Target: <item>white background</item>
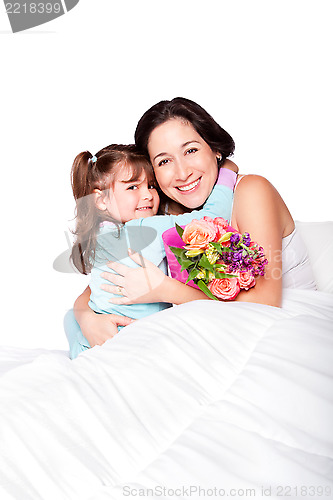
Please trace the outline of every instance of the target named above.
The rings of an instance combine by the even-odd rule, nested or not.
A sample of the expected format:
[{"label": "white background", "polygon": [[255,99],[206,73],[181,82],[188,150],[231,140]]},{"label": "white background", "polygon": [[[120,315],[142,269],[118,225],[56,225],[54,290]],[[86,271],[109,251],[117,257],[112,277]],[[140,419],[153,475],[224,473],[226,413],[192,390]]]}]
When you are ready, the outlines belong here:
[{"label": "white background", "polygon": [[236,143],[235,159],[242,173],[256,173],[266,176],[281,193],[295,219],[307,221],[333,220],[331,196],[332,142],[332,56],[331,1],[281,0],[218,0],[170,0],[166,1],[136,0],[82,0],[73,10],[56,20],[26,32],[12,34],[2,2],[0,8],[1,80],[0,104],[1,221],[2,230],[1,257],[1,323],[0,343],[4,345],[68,349],[61,322],[63,316],[88,281],[81,275],[57,273],[52,266],[54,259],[67,248],[66,236],[74,211],[69,174],[73,158],[82,150],[88,149],[93,153],[111,142],[132,142],[137,121],[145,110],[159,100],[182,96],[198,101],[232,135]]}]

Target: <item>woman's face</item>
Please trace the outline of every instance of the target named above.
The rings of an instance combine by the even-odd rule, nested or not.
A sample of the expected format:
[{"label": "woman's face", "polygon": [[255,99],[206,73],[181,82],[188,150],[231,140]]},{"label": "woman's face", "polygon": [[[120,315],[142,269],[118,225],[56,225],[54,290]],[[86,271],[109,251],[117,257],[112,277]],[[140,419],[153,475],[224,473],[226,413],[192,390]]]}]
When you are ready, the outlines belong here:
[{"label": "woman's face", "polygon": [[148,150],[158,184],[164,193],[173,200],[191,209],[201,206],[207,199],[216,181],[218,172],[217,161],[217,155],[195,130],[191,124],[177,118],[171,119],[155,128],[151,133],[148,144]]}]

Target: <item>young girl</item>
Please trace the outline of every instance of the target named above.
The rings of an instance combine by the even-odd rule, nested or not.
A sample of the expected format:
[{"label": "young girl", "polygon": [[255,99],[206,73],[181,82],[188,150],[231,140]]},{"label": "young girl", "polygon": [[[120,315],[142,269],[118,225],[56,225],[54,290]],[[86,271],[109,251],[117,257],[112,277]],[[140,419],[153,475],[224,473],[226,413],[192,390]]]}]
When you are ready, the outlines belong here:
[{"label": "young girl", "polygon": [[[138,266],[128,256],[128,248],[135,250],[155,264],[167,275],[166,257],[162,239],[162,233],[176,224],[183,225],[196,218],[207,216],[213,217],[220,216],[226,219],[230,219],[233,196],[233,188],[236,178],[236,173],[225,168],[220,169],[217,182],[202,209],[176,216],[172,215],[157,215],[160,201],[152,166],[145,156],[137,152],[134,145],[112,145],[103,149],[93,156],[87,151],[81,153],[75,158],[72,169],[72,187],[76,205],[76,238],[73,246],[71,258],[77,269],[84,274],[91,272],[90,288],[91,292],[89,306],[97,313],[113,313],[138,319],[171,306],[171,304],[159,302],[146,304],[116,305],[109,302],[111,296],[100,287],[110,283],[101,277],[102,272],[114,272],[107,265],[108,261],[120,262],[131,267]],[[91,346],[81,333],[81,339],[76,335],[68,336],[70,347],[70,355],[72,359]],[[180,187],[183,191],[195,189],[194,185]],[[217,174],[219,154],[214,159]],[[121,295],[121,287],[115,287],[116,291]]]}]

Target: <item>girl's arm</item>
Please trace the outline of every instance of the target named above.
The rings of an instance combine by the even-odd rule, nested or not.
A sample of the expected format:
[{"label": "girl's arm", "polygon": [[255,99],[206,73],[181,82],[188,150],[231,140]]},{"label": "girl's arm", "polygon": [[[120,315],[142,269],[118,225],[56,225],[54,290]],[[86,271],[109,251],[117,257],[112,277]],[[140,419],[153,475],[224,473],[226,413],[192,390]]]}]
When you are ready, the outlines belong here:
[{"label": "girl's arm", "polygon": [[239,170],[238,166],[232,161],[230,159],[226,159],[223,164],[223,167],[226,168],[227,168],[233,171],[237,174],[238,174]]},{"label": "girl's arm", "polygon": [[130,318],[113,314],[97,314],[90,308],[88,304],[90,297],[90,289],[88,286],[81,295],[76,300],[74,304],[74,314],[76,319],[80,326],[82,332],[92,348],[96,345],[102,345],[107,340],[115,335],[118,331],[118,325],[126,326],[134,321]]}]

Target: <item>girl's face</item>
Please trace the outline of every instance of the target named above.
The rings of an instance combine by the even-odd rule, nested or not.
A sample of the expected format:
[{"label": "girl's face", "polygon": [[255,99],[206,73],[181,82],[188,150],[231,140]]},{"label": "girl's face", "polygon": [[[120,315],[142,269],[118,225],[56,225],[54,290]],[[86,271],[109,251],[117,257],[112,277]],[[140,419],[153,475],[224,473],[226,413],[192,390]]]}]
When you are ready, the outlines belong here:
[{"label": "girl's face", "polygon": [[124,223],[134,219],[150,217],[157,214],[159,203],[159,196],[155,186],[148,181],[146,174],[143,169],[139,178],[134,181],[130,181],[132,174],[129,168],[122,166],[117,170],[114,180],[110,188],[110,195],[104,201],[105,207],[111,216],[118,221]]},{"label": "girl's face", "polygon": [[217,155],[195,130],[192,125],[176,118],[171,119],[155,128],[149,137],[148,150],[158,184],[164,193],[170,198],[186,207],[193,209],[199,207],[205,202],[212,190],[218,176]]}]

